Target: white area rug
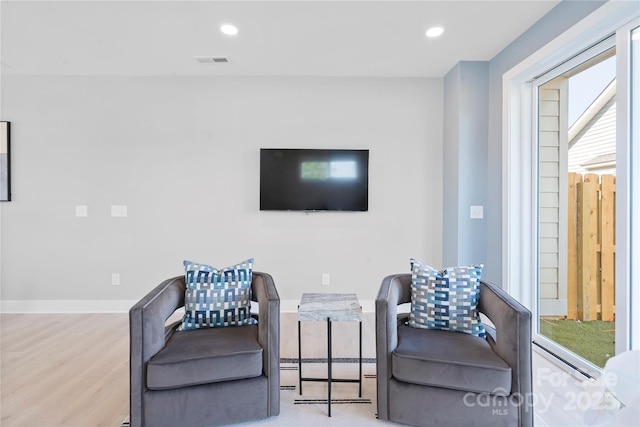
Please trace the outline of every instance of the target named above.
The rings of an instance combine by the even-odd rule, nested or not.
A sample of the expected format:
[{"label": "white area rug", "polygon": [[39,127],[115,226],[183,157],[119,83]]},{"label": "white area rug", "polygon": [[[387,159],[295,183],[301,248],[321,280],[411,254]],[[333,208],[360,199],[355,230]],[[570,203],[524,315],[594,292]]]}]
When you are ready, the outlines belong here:
[{"label": "white area rug", "polygon": [[[363,363],[362,397],[358,397],[358,383],[332,383],[332,394],[331,417],[328,417],[327,398],[327,384],[323,382],[303,382],[302,386],[303,394],[299,395],[298,380],[298,363],[282,362],[281,367],[281,392],[280,415],[266,419],[242,423],[233,424],[233,426],[271,426],[314,427],[337,426],[345,427],[372,426],[401,426],[398,424],[377,420],[375,363]],[[333,378],[358,378],[358,363],[349,363],[333,363]],[[327,378],[327,363],[303,363],[303,377]],[[127,419],[122,427],[130,426]]]}]

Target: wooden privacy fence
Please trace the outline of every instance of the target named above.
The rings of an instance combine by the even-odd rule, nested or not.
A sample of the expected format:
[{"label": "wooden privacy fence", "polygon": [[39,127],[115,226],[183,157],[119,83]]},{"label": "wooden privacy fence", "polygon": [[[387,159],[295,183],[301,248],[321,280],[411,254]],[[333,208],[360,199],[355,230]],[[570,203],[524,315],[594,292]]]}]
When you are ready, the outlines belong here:
[{"label": "wooden privacy fence", "polygon": [[569,173],[568,210],[568,287],[567,291],[568,311],[568,318],[586,321],[595,320],[613,321],[615,314],[615,189],[615,175],[605,175]]}]

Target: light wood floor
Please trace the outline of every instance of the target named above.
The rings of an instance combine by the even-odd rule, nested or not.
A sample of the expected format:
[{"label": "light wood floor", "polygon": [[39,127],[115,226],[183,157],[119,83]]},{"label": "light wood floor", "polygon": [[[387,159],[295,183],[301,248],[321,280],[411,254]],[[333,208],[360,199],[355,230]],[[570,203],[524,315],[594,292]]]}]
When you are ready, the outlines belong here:
[{"label": "light wood floor", "polygon": [[[127,314],[0,314],[0,426],[5,427],[120,427],[129,410],[128,368],[129,335]],[[553,380],[561,375],[557,367],[534,354],[534,389],[539,398],[553,402],[542,412],[536,407],[536,426],[566,426],[579,425],[579,414],[567,410],[565,397],[572,386],[557,388]],[[326,358],[326,325],[322,322],[302,322],[303,358]],[[333,328],[333,357],[357,357],[357,323],[341,322]],[[281,319],[281,358],[297,358],[297,322],[295,313],[283,313]],[[363,358],[375,358],[375,324],[373,313],[365,313],[363,319]],[[536,379],[536,372],[542,372],[543,377]],[[553,383],[554,387],[547,387],[547,383]]]},{"label": "light wood floor", "polygon": [[72,314],[68,315],[36,314],[1,314],[0,382],[1,412],[0,424],[4,427],[104,426],[119,427],[128,413],[128,316],[124,314]]}]

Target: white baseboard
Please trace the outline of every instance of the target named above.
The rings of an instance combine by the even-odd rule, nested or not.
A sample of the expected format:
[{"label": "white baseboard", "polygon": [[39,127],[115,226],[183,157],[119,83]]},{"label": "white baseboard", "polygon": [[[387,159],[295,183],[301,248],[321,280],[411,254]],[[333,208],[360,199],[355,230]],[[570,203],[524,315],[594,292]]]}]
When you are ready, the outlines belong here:
[{"label": "white baseboard", "polygon": [[5,313],[126,313],[138,301],[130,300],[2,300],[0,303],[0,312]]},{"label": "white baseboard", "polygon": [[[0,312],[3,313],[126,313],[138,301],[130,300],[2,300],[0,303]],[[280,309],[281,313],[296,313],[298,308],[299,300],[281,300]],[[359,300],[364,313],[373,313],[375,309],[375,300]]]}]

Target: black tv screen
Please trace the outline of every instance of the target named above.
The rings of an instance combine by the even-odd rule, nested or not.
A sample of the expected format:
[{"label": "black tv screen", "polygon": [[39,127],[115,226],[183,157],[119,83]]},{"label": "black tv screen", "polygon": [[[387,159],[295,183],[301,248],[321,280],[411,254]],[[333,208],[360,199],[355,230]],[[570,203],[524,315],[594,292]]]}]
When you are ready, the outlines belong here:
[{"label": "black tv screen", "polygon": [[260,153],[260,210],[267,211],[273,210],[284,211],[368,211],[368,168],[369,150],[325,149],[283,149],[263,148]]}]

